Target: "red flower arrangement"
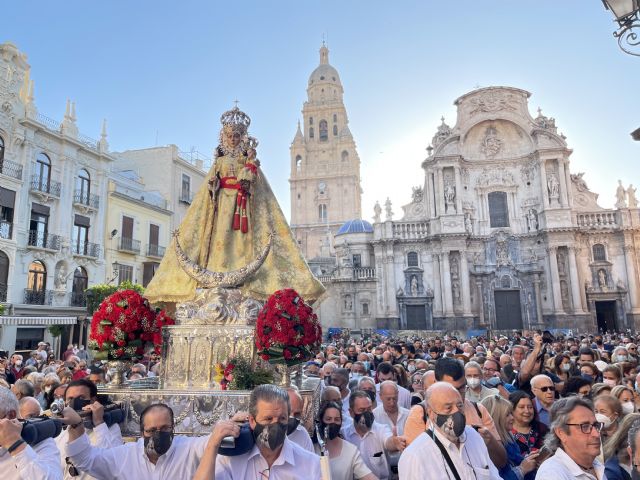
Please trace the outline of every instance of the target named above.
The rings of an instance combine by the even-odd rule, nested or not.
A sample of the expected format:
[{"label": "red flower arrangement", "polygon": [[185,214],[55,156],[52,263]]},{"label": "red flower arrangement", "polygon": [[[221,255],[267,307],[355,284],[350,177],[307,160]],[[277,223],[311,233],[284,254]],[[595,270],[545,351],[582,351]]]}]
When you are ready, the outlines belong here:
[{"label": "red flower arrangement", "polygon": [[162,345],[162,327],[166,325],[172,325],[176,322],[162,310],[157,312],[150,307],[149,302],[134,290],[122,290],[114,293],[105,299],[94,313],[90,327],[89,348],[106,354],[108,359],[128,359],[134,356],[142,356],[145,352],[145,347],[153,346],[156,353],[160,353]]},{"label": "red flower arrangement", "polygon": [[256,345],[258,353],[262,359],[274,364],[284,364],[291,366],[312,359],[319,350],[321,342],[321,327],[317,317],[311,307],[307,305],[296,291],[291,288],[277,291],[269,297],[258,316],[256,324]]}]

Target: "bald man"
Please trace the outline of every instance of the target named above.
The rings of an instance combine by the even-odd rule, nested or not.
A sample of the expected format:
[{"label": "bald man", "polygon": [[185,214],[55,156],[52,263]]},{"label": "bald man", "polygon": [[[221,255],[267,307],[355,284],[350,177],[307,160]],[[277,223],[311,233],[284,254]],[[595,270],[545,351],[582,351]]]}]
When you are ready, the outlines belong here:
[{"label": "bald man", "polygon": [[287,391],[290,403],[290,415],[288,425],[287,435],[290,440],[305,449],[313,453],[315,453],[310,436],[306,429],[300,423],[302,419],[304,405],[304,401],[298,391],[294,387],[289,387]]},{"label": "bald man", "polygon": [[423,390],[426,392],[430,386],[434,384],[436,382],[435,375],[435,371],[433,370],[429,370],[423,375],[422,379],[423,385]]},{"label": "bald man", "polygon": [[436,382],[426,391],[427,431],[419,435],[402,453],[399,463],[399,480],[410,479],[442,480],[444,478],[481,479],[501,480],[498,471],[489,458],[488,451],[482,436],[471,427],[466,425],[463,400],[457,389],[447,382]]},{"label": "bald man", "polygon": [[342,400],[341,396],[340,391],[337,387],[331,386],[327,386],[323,391],[321,395],[321,402],[334,402],[342,404]]},{"label": "bald man", "polygon": [[530,382],[532,392],[535,396],[534,401],[534,407],[537,413],[538,420],[549,428],[550,422],[550,410],[555,398],[555,387],[551,378],[544,374],[540,374],[533,377]]},{"label": "bald man", "polygon": [[41,416],[41,407],[38,401],[33,397],[24,397],[19,400],[19,414],[18,418],[24,420],[33,418]]},{"label": "bald man", "polygon": [[385,381],[380,384],[380,392],[381,404],[376,407],[373,411],[376,422],[388,425],[392,432],[395,428],[398,435],[403,435],[405,423],[409,413],[409,409],[404,408],[398,405],[398,398],[399,392],[397,384],[392,381]]}]

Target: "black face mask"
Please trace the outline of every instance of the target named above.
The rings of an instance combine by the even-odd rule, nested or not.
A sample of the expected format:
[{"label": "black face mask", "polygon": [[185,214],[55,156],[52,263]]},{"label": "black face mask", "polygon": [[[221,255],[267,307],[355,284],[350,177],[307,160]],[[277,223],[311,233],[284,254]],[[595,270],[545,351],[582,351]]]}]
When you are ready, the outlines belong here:
[{"label": "black face mask", "polygon": [[83,407],[84,407],[92,403],[90,400],[86,400],[78,397],[74,398],[73,398],[69,404],[70,407],[77,412],[82,411]]},{"label": "black face mask", "polygon": [[289,417],[288,421],[287,430],[287,435],[291,435],[297,428],[300,424],[300,419],[296,417]]},{"label": "black face mask", "polygon": [[436,425],[440,428],[447,438],[453,441],[461,436],[464,431],[466,424],[466,419],[464,414],[460,411],[459,411],[449,415],[437,414],[436,421]]},{"label": "black face mask", "polygon": [[253,431],[254,438],[257,445],[269,449],[273,451],[278,449],[284,443],[288,427],[288,423],[277,423],[265,425],[256,422],[256,425]]},{"label": "black face mask", "polygon": [[374,421],[374,416],[372,412],[368,411],[367,411],[360,414],[356,414],[354,417],[354,422],[358,425],[362,425],[366,426],[367,429],[371,429],[372,426]]},{"label": "black face mask", "polygon": [[325,440],[332,440],[338,437],[340,433],[341,428],[341,424],[326,424],[321,421],[321,430]]},{"label": "black face mask", "polygon": [[145,451],[152,454],[162,455],[166,453],[169,449],[172,443],[173,438],[174,434],[173,431],[169,432],[158,431],[154,433],[151,437],[144,437],[144,441]]}]

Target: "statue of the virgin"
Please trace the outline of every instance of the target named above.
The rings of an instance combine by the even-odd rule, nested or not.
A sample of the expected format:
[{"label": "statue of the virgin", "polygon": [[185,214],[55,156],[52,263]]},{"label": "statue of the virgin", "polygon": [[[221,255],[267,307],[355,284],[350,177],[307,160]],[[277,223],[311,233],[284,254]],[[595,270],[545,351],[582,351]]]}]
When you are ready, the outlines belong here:
[{"label": "statue of the virgin", "polygon": [[164,302],[187,302],[195,297],[197,288],[230,287],[240,289],[243,295],[261,301],[276,291],[285,288],[293,288],[307,301],[314,302],[325,290],[313,275],[304,259],[256,157],[257,141],[247,134],[251,119],[236,107],[221,116],[220,143],[216,150],[215,162],[195,197],[144,295],[153,303]]}]

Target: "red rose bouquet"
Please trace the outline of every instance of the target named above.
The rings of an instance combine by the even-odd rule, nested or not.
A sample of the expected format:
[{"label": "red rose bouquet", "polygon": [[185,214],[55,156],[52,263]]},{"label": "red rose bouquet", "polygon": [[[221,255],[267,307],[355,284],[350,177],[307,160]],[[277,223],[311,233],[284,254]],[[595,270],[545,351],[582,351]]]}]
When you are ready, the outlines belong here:
[{"label": "red rose bouquet", "polygon": [[317,317],[311,307],[307,305],[296,291],[291,288],[277,291],[269,297],[259,314],[257,319],[255,340],[258,353],[263,359],[273,364],[284,364],[292,366],[311,359],[319,351],[321,342],[321,327]]},{"label": "red rose bouquet", "polygon": [[176,322],[163,311],[156,311],[150,307],[149,302],[134,290],[122,290],[114,293],[105,299],[94,313],[90,327],[89,348],[105,354],[108,359],[129,359],[134,356],[143,356],[146,347],[153,346],[156,353],[160,353],[162,345],[162,326],[167,325],[172,325]]}]

